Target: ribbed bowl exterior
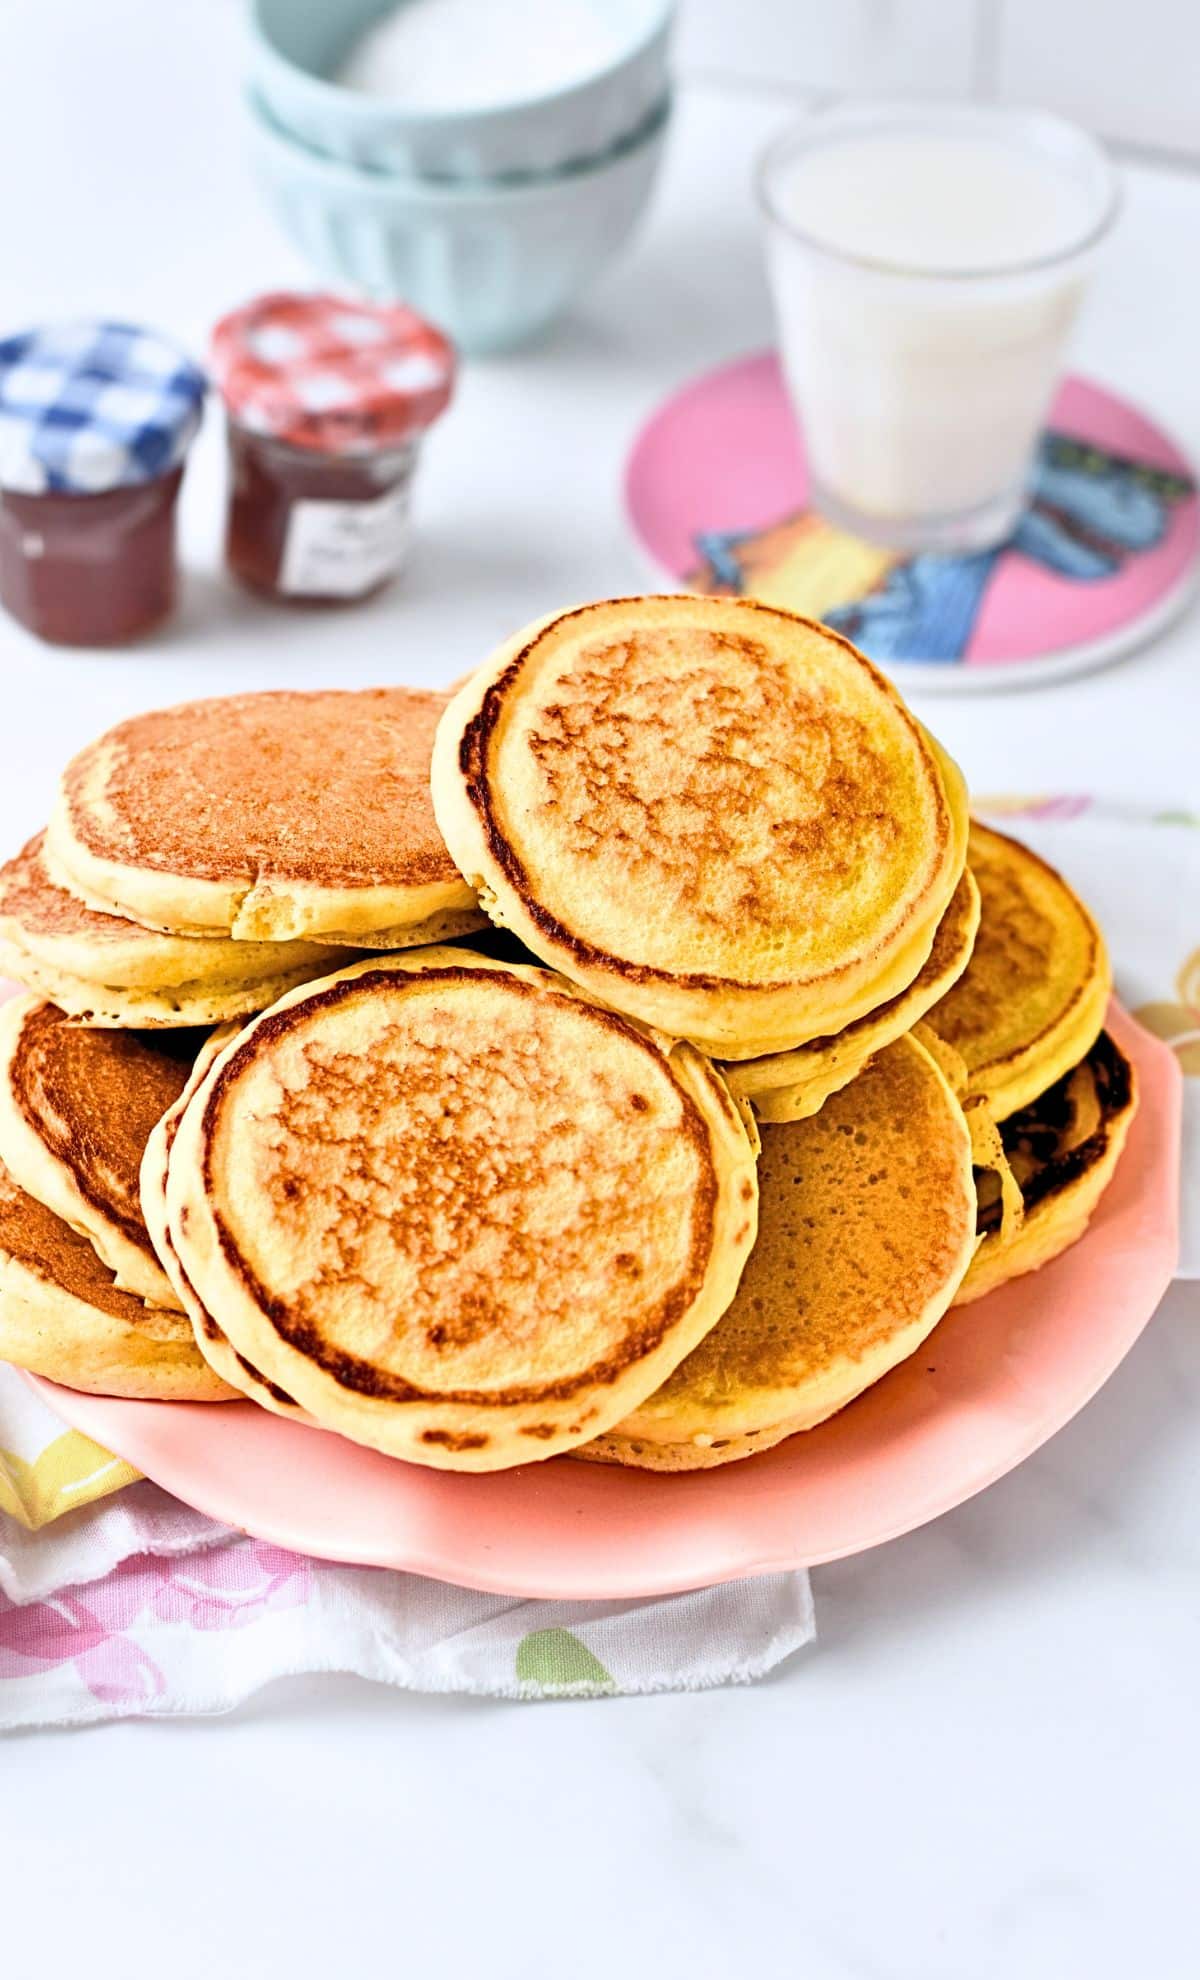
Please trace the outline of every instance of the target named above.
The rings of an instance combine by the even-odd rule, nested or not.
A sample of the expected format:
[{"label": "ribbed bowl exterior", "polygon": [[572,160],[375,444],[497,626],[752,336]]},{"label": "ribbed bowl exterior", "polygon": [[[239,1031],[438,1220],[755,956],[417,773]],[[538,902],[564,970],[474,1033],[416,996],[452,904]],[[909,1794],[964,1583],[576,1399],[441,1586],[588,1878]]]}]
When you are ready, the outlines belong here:
[{"label": "ribbed bowl exterior", "polygon": [[345,89],[321,73],[334,46],[347,44],[384,12],[379,0],[250,0],[250,82],[275,125],[317,153],[355,167],[407,177],[459,182],[557,174],[566,167],[603,158],[644,128],[670,89],[670,48],[675,0],[626,0],[627,45],[621,56],[603,69],[566,89],[495,109],[421,112]]},{"label": "ribbed bowl exterior", "polygon": [[317,157],[267,123],[261,109],[250,102],[256,169],[285,232],[322,278],[382,300],[406,300],[444,329],[465,352],[477,354],[515,346],[553,320],[597,277],[627,242],[649,201],[663,151],[669,119],[667,104],[644,136],[598,166],[516,186],[436,186],[366,173]]}]

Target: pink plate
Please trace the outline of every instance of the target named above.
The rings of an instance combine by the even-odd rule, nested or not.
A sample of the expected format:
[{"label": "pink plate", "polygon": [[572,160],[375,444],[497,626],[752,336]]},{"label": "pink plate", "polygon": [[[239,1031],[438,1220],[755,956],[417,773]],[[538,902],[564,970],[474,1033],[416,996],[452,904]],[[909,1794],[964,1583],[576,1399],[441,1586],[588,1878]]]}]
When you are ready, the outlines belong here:
[{"label": "pink plate", "polygon": [[1085,1240],[1045,1270],[945,1319],[922,1351],[826,1424],[749,1461],[703,1473],[665,1477],[557,1459],[494,1475],[456,1475],[403,1464],[247,1405],[175,1405],[96,1398],[38,1381],[36,1385],[56,1412],[199,1510],[270,1540],[319,1557],[398,1568],[481,1589],[524,1597],[609,1600],[667,1592],[842,1558],[902,1534],[963,1502],[1020,1463],[1081,1409],[1127,1353],[1153,1313],[1175,1269],[1177,1245],[1180,1073],[1173,1054],[1115,1007],[1108,1023],[1137,1068],[1142,1096],[1123,1161]]}]

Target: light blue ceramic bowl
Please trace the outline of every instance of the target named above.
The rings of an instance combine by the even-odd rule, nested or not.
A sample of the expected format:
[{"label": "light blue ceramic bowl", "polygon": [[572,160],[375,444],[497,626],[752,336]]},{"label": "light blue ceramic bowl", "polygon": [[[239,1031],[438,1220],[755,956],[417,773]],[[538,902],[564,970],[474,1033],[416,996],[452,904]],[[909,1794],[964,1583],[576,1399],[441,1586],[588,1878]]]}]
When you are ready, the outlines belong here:
[{"label": "light blue ceramic bowl", "polygon": [[404,0],[249,0],[252,88],[277,126],[321,154],[352,165],[419,178],[471,180],[558,173],[566,165],[602,157],[645,127],[669,91],[669,47],[675,0],[593,0],[593,6],[612,22],[614,54],[607,64],[569,87],[488,109],[414,109],[344,88],[331,79],[356,40]]},{"label": "light blue ceramic bowl", "polygon": [[525,183],[467,186],[429,184],[356,169],[314,154],[271,124],[261,104],[249,99],[257,170],[286,233],[323,278],[382,300],[406,300],[441,327],[468,353],[490,352],[520,343],[557,316],[593,281],[626,243],[650,199],[669,123],[669,103],[639,138],[595,166]]}]

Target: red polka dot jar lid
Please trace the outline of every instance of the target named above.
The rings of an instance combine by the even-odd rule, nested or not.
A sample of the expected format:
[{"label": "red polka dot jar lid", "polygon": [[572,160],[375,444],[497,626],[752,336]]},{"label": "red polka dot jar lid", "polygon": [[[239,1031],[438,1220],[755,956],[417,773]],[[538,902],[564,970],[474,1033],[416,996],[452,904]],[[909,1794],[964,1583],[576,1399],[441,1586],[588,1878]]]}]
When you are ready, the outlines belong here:
[{"label": "red polka dot jar lid", "polygon": [[212,332],[211,370],[231,416],[244,428],[301,448],[332,453],[371,453],[402,444],[432,425],[452,396],[456,361],[453,346],[440,331],[406,305],[383,305],[325,295],[273,291],[226,315]]}]

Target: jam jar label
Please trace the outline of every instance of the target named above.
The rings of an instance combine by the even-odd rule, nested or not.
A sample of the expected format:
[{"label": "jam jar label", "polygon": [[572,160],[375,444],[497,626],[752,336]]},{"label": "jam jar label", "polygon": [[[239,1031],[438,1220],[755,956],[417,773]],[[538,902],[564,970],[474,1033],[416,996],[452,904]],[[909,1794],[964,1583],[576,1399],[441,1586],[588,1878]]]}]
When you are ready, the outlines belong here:
[{"label": "jam jar label", "polygon": [[296,500],[291,507],[279,576],[279,590],[293,596],[360,596],[397,572],[406,552],[409,530],[409,489],[403,483],[371,501]]}]

